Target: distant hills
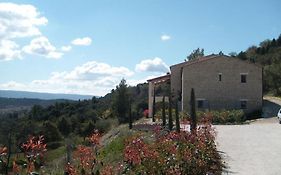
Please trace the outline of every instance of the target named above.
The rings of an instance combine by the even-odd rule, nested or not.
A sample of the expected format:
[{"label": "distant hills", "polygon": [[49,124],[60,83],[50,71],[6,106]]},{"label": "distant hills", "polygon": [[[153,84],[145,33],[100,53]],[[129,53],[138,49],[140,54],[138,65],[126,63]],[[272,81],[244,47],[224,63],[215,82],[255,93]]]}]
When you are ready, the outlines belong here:
[{"label": "distant hills", "polygon": [[34,92],[22,91],[4,90],[0,90],[0,97],[11,98],[29,98],[33,99],[50,100],[62,99],[69,100],[79,100],[90,99],[94,96],[88,95],[68,94],[62,94],[44,93]]},{"label": "distant hills", "polygon": [[39,105],[44,107],[55,104],[55,103],[66,102],[73,102],[73,101],[90,99],[94,96],[87,95],[69,94],[62,94],[42,93],[34,92],[22,91],[4,90],[0,90],[0,114],[25,110],[27,110],[31,109],[31,107],[35,105]]},{"label": "distant hills", "polygon": [[32,109],[30,108],[35,105],[39,105],[43,107],[48,107],[46,106],[52,105],[56,103],[65,102],[73,102],[75,101],[67,100],[60,100],[62,99],[54,100],[46,100],[27,98],[10,98],[0,97],[0,114],[8,112],[14,112],[19,111]]}]

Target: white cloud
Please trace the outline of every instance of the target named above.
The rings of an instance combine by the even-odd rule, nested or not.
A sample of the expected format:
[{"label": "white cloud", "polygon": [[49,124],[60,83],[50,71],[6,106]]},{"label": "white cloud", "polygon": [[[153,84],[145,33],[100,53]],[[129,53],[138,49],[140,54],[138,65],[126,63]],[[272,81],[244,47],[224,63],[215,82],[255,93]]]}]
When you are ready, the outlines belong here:
[{"label": "white cloud", "polygon": [[11,3],[0,3],[0,38],[11,38],[26,37],[40,35],[41,33],[38,27],[42,25],[46,25],[48,22],[47,18],[41,16],[40,14],[34,6],[30,5],[22,5]]},{"label": "white cloud", "polygon": [[127,82],[130,86],[136,86],[138,84],[143,83],[147,83],[147,80],[161,76],[165,75],[162,73],[157,73],[154,75],[150,75],[140,79],[128,79]]},{"label": "white cloud", "polygon": [[[42,35],[41,30],[40,32],[39,27],[47,24],[48,22],[47,18],[41,15],[39,11],[32,5],[25,4],[5,3],[0,3],[0,60],[5,61],[22,58],[21,53],[22,52],[19,45],[16,41],[20,38],[27,38]],[[53,51],[46,56],[57,58],[61,56],[61,54],[57,52]],[[30,53],[33,50],[29,49]]]},{"label": "white cloud", "polygon": [[161,38],[162,41],[166,41],[171,39],[171,36],[167,35],[162,35]]},{"label": "white cloud", "polygon": [[41,92],[66,93],[89,94],[102,96],[111,91],[119,83],[122,78],[129,78],[135,73],[124,67],[118,67],[112,66],[108,64],[94,61],[91,61],[76,67],[72,71],[66,72],[53,72],[48,79],[42,80],[34,80],[29,83],[23,84],[15,82],[9,82],[5,84],[0,84],[0,89],[6,89],[21,90],[23,89],[31,91]]},{"label": "white cloud", "polygon": [[20,59],[21,57],[21,50],[20,52],[19,47],[15,42],[8,40],[0,40],[0,61],[6,61],[16,59]]},{"label": "white cloud", "polygon": [[57,59],[61,57],[64,54],[62,53],[57,51],[55,47],[49,42],[48,38],[44,37],[45,36],[41,36],[32,40],[31,41],[29,45],[25,46],[24,46],[22,50],[26,53],[31,54],[33,54],[46,57],[49,58],[53,58]]},{"label": "white cloud", "polygon": [[127,68],[123,67],[114,67],[109,65],[105,63],[100,63],[95,61],[91,61],[86,63],[81,66],[76,67],[75,69],[65,76],[65,78],[70,79],[82,79],[86,80],[90,79],[92,80],[96,78],[97,77],[107,77],[107,76],[111,77],[115,77],[130,76],[134,73]]},{"label": "white cloud", "polygon": [[136,65],[135,70],[138,72],[160,72],[165,73],[169,72],[169,68],[166,64],[161,58],[155,57],[157,58],[151,59],[142,60],[139,64]]},{"label": "white cloud", "polygon": [[74,39],[71,43],[74,45],[78,45],[87,46],[91,44],[92,43],[92,39],[88,37],[83,37],[85,38],[80,38]]},{"label": "white cloud", "polygon": [[67,52],[71,50],[73,48],[70,46],[62,46],[61,49],[62,51]]},{"label": "white cloud", "polygon": [[2,89],[17,90],[22,90],[26,88],[26,85],[21,83],[18,83],[14,81],[9,81],[9,82],[2,84],[0,84],[0,88]]}]

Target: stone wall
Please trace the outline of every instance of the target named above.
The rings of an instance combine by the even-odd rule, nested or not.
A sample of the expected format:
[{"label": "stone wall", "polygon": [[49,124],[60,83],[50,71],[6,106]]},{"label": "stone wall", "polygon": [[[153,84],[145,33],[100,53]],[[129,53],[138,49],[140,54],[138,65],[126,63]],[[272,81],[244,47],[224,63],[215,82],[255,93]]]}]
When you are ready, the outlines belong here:
[{"label": "stone wall", "polygon": [[[262,67],[255,65],[255,64],[229,57],[223,56],[218,56],[218,57],[197,63],[184,66],[183,71],[183,110],[188,111],[189,109],[189,105],[191,88],[194,88],[195,94],[197,100],[205,100],[204,107],[215,110],[218,109],[240,109],[241,105],[240,100],[247,101],[247,107],[244,112],[251,112],[255,110],[260,110],[262,107]],[[178,82],[178,77],[174,75],[171,69],[172,74],[171,79],[171,86],[176,90],[179,83]],[[246,75],[246,83],[241,83],[241,74]],[[219,75],[221,75],[221,81],[219,81]],[[173,84],[174,81],[177,84]]]}]

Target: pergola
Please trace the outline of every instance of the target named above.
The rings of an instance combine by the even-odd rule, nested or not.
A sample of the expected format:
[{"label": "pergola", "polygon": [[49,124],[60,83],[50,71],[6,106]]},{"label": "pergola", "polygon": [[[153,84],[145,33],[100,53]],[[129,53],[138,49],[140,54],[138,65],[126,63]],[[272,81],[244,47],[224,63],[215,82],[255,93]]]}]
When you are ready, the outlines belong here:
[{"label": "pergola", "polygon": [[155,110],[155,103],[160,101],[164,98],[161,96],[156,96],[155,92],[155,88],[160,85],[166,83],[170,81],[170,74],[165,74],[167,75],[162,76],[147,80],[149,84],[149,92],[148,97],[149,105],[148,103],[149,111],[149,117],[153,117]]}]

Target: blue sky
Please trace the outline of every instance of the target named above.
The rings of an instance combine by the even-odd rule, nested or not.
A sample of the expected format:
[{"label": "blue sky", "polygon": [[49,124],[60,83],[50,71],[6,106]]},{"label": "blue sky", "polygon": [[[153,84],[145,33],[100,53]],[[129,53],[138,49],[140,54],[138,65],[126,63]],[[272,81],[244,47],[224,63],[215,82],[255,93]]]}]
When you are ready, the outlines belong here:
[{"label": "blue sky", "polygon": [[181,62],[190,52],[198,47],[205,48],[205,54],[217,53],[221,50],[226,54],[247,49],[250,45],[258,45],[261,41],[278,37],[281,33],[281,1],[277,0],[192,0],[179,0],[175,1],[167,0],[152,0],[132,1],[128,0],[78,1],[59,0],[37,1],[1,1],[0,6],[0,89],[22,90],[59,93],[76,93],[81,94],[104,95],[117,85],[123,76],[129,84],[134,85],[154,76],[165,74],[168,70],[168,66]]}]

